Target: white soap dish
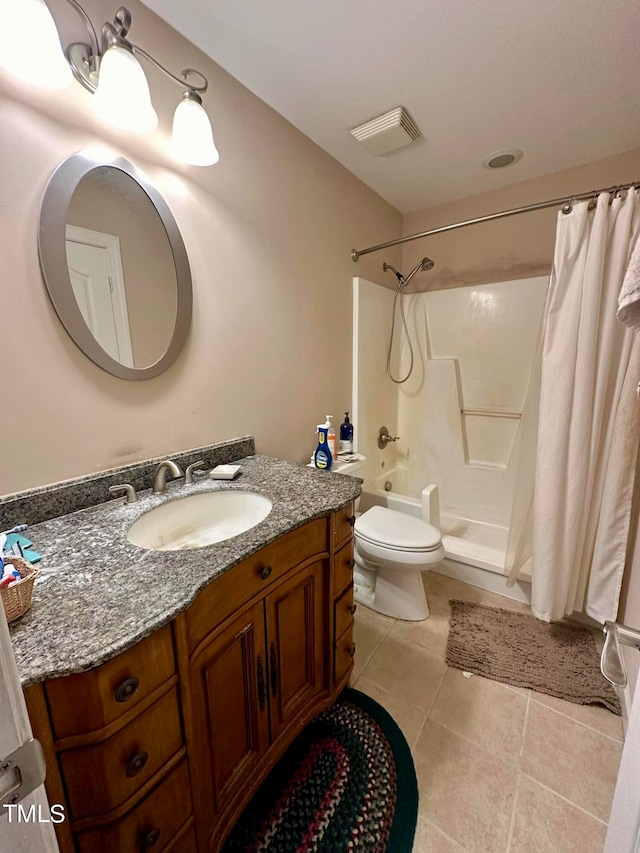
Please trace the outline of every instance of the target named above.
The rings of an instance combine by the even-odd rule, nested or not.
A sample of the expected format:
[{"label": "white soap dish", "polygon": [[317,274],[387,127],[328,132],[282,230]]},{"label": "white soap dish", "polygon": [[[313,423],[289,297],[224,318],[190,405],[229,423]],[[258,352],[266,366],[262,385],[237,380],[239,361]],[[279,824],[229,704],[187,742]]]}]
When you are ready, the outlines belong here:
[{"label": "white soap dish", "polygon": [[211,470],[210,477],[214,479],[228,480],[232,480],[240,473],[242,469],[240,465],[219,465]]}]

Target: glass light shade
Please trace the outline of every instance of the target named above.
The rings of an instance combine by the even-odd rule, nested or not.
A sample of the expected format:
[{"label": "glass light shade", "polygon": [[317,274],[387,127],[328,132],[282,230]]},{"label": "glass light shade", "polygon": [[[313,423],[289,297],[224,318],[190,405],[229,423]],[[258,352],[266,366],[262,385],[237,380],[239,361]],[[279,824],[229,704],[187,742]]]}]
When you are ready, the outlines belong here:
[{"label": "glass light shade", "polygon": [[100,61],[99,80],[95,95],[95,108],[106,121],[123,129],[135,132],[150,132],[156,128],[158,121],[157,115],[152,105],[148,83],[144,71],[131,51],[116,44],[108,48]]},{"label": "glass light shade", "polygon": [[171,146],[174,156],[182,161],[192,165],[202,166],[215,165],[219,159],[219,154],[214,143],[211,125],[206,112],[199,101],[199,97],[187,94],[177,106],[174,116],[171,142]]},{"label": "glass light shade", "polygon": [[4,3],[0,4],[4,13],[2,26],[0,30],[0,65],[11,73],[28,83],[51,89],[60,89],[70,84],[72,80],[71,71],[63,52],[55,23],[43,0],[19,0],[19,2]]}]

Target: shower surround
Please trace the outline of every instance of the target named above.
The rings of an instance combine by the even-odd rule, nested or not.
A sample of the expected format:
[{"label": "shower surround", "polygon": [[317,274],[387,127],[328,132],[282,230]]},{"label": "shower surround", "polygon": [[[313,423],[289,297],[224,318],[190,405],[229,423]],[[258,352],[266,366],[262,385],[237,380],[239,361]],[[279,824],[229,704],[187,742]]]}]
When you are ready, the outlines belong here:
[{"label": "shower surround", "polygon": [[[394,291],[358,278],[354,279],[354,413],[358,450],[368,458],[361,509],[377,504],[425,518],[429,509],[423,508],[422,492],[430,483],[439,486],[439,523],[447,556],[441,571],[517,598],[528,598],[527,583],[506,590],[506,578],[514,561],[524,566],[520,578],[527,576],[528,516],[532,491],[538,399],[536,353],[548,282],[547,276],[408,295],[403,300],[415,356],[415,366],[407,382],[395,386],[385,373]],[[409,367],[408,348],[397,317],[392,363],[394,375],[405,376]],[[382,450],[377,447],[377,431],[383,425],[400,440]]]}]

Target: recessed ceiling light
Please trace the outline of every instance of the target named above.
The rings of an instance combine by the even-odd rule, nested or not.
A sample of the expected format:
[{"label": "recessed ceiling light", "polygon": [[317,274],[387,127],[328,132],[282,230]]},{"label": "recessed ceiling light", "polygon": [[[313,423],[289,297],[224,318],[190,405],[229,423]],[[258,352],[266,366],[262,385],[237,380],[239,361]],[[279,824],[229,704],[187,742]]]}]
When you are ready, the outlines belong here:
[{"label": "recessed ceiling light", "polygon": [[523,155],[523,151],[518,149],[502,149],[489,154],[482,162],[482,167],[490,169],[497,169],[506,167],[512,165],[522,159]]}]

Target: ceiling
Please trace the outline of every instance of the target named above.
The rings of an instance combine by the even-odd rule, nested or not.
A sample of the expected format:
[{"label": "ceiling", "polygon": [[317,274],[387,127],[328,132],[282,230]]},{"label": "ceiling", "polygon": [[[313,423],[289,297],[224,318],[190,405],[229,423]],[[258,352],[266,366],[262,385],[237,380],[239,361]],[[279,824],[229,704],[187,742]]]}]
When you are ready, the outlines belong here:
[{"label": "ceiling", "polygon": [[[406,213],[640,147],[640,4],[635,0],[369,0],[214,0],[147,0],[143,2],[400,211]],[[380,158],[371,154],[350,135],[350,129],[400,105],[406,107],[425,139]],[[504,148],[522,148],[525,158],[512,166],[495,172],[480,165],[489,153]]]}]

